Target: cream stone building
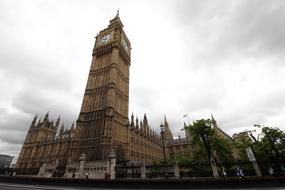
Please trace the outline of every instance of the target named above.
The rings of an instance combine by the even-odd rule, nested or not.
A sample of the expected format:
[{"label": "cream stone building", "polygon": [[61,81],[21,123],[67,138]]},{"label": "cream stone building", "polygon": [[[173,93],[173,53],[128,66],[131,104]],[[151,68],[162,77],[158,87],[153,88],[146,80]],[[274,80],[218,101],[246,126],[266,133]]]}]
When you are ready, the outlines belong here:
[{"label": "cream stone building", "polygon": [[[17,168],[21,169],[21,173],[31,174],[48,177],[53,176],[76,177],[85,177],[86,173],[91,178],[104,178],[107,172],[111,174],[111,178],[115,177],[115,166],[117,162],[150,163],[156,160],[160,160],[164,159],[163,150],[162,136],[157,132],[150,128],[146,114],[141,121],[132,114],[128,119],[129,109],[129,70],[131,63],[131,43],[124,31],[122,23],[118,13],[110,22],[109,26],[97,34],[92,55],[92,61],[85,91],[79,116],[75,124],[68,128],[60,127],[60,117],[54,122],[49,119],[49,114],[47,113],[42,121],[35,117],[29,129],[17,162]],[[178,154],[191,154],[191,148],[189,145],[190,135],[186,133],[186,138],[174,139],[168,123],[165,116],[163,125],[164,129],[163,137],[167,159]],[[226,134],[221,132],[221,135],[224,135],[228,138]]]}]

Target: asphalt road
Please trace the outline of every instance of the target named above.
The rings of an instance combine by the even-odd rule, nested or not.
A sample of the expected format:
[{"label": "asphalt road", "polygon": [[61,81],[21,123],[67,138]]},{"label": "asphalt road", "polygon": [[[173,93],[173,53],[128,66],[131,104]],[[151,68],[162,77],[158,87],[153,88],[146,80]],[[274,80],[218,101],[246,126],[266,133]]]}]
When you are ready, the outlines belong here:
[{"label": "asphalt road", "polygon": [[[55,186],[51,186],[33,185],[16,184],[4,183],[0,183],[0,190],[112,190],[112,188],[98,188],[82,187],[83,188],[77,187],[69,187]],[[285,190],[285,188],[238,188],[238,190]],[[123,190],[121,189],[113,188],[115,190]],[[127,189],[130,190],[138,190],[136,189]],[[217,189],[211,189],[214,190],[219,190]],[[145,189],[141,189],[139,190],[143,190]],[[224,189],[222,190],[226,190],[228,189]],[[159,190],[158,188],[157,190]],[[200,188],[199,190],[201,190]]]}]

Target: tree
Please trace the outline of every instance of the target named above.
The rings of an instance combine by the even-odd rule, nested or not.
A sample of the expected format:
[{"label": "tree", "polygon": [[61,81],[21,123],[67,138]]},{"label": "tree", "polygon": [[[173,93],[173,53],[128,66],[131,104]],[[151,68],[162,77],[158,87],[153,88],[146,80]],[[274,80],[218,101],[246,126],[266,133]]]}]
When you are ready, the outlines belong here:
[{"label": "tree", "polygon": [[190,132],[191,136],[191,142],[194,146],[194,152],[193,156],[194,160],[199,162],[203,162],[203,158],[207,160],[208,164],[211,166],[214,177],[219,177],[219,171],[221,174],[223,163],[229,162],[233,160],[232,153],[229,149],[231,142],[218,136],[216,132],[212,126],[212,120],[208,119],[201,119],[196,121],[191,125],[184,127]]},{"label": "tree", "polygon": [[279,128],[267,127],[266,126],[262,128],[262,138],[258,141],[254,142],[254,147],[258,156],[260,160],[270,162],[270,163],[274,170],[277,174],[281,172],[281,163],[285,163],[285,133],[281,130]]},{"label": "tree", "polygon": [[[249,161],[245,152],[245,148],[249,146],[253,148],[256,158],[264,174],[268,172],[268,168],[271,167],[273,168],[276,174],[281,173],[282,163],[284,164],[285,162],[285,133],[281,130],[279,128],[275,128],[265,126],[261,128],[261,134],[258,135],[262,138],[255,138],[249,130],[249,132],[250,138],[246,139],[245,139],[241,142],[237,143],[237,147],[239,147],[240,151],[240,156],[241,160],[245,161]],[[259,125],[254,125],[257,127],[262,127]]]}]

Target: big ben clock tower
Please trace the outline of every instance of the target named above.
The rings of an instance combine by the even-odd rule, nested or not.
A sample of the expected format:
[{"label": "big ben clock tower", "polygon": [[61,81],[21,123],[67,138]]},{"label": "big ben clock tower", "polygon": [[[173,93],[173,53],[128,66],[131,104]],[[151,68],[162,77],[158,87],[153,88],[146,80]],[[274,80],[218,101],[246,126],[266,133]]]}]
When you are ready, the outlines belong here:
[{"label": "big ben clock tower", "polygon": [[84,153],[88,161],[97,160],[105,160],[108,156],[111,150],[113,149],[118,160],[125,160],[127,156],[127,130],[128,114],[129,92],[129,73],[131,49],[131,45],[123,29],[123,25],[119,17],[119,12],[110,22],[109,26],[97,34],[92,56],[93,56],[87,83],[79,116],[77,121],[77,125],[74,137],[74,143],[71,149],[71,153],[73,161],[77,161],[82,153]]}]

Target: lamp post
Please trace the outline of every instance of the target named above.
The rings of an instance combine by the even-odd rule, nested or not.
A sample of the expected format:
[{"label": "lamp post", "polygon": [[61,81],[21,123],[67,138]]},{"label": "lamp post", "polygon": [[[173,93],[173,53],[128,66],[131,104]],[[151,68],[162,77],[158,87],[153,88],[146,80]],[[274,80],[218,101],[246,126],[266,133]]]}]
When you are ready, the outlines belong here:
[{"label": "lamp post", "polygon": [[164,162],[163,163],[164,171],[166,179],[168,179],[168,176],[166,172],[166,155],[165,150],[164,135],[164,126],[161,122],[160,128],[161,130],[161,134],[162,142],[163,150]]}]

